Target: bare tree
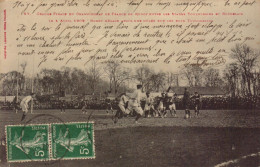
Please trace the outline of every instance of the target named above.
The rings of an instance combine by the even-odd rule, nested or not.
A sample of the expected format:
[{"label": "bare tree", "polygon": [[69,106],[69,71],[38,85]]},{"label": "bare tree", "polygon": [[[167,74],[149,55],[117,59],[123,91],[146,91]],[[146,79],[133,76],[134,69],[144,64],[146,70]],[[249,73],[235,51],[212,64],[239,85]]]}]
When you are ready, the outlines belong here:
[{"label": "bare tree", "polygon": [[212,87],[219,87],[222,82],[222,80],[220,76],[220,73],[218,69],[208,68],[210,69],[206,69],[203,74],[205,82],[205,86]]},{"label": "bare tree", "polygon": [[189,86],[193,87],[194,86],[200,86],[202,81],[201,77],[202,79],[203,69],[201,67],[197,66],[186,66],[183,70],[184,77],[188,80]]},{"label": "bare tree", "polygon": [[252,73],[255,66],[257,62],[257,58],[259,57],[259,53],[257,53],[250,47],[245,44],[236,44],[234,48],[231,49],[231,55],[238,63],[242,70],[244,76],[247,83],[247,89],[248,95],[252,95],[251,86],[253,75]]},{"label": "bare tree", "polygon": [[233,64],[229,64],[226,68],[224,72],[224,76],[227,81],[227,84],[232,97],[235,97],[237,95],[238,83],[237,85],[238,79],[239,68],[238,65],[235,63],[231,63]]},{"label": "bare tree", "polygon": [[89,68],[88,70],[87,68],[88,82],[90,87],[92,91],[92,94],[94,94],[98,85],[100,82],[100,78],[102,75],[102,68],[101,66],[96,59],[92,59],[91,64]]},{"label": "bare tree", "polygon": [[[24,82],[24,76],[20,73],[16,71],[12,71],[10,72],[9,72],[3,75],[2,78],[3,82],[2,87],[3,85],[3,91],[4,91],[6,95],[14,95],[17,93],[15,93],[17,89],[17,85],[21,92],[22,86],[22,85]],[[17,80],[21,82],[18,82],[18,86],[17,84]]]},{"label": "bare tree", "polygon": [[166,81],[165,83],[166,74],[163,72],[159,72],[157,73],[153,72],[150,77],[149,79],[151,84],[150,90],[148,91],[154,91],[158,92],[163,91],[166,89]]},{"label": "bare tree", "polygon": [[112,86],[114,89],[114,93],[117,94],[118,92],[119,87],[126,81],[130,79],[132,79],[131,72],[132,71],[128,68],[123,68],[119,62],[115,60],[108,61],[105,67],[104,70],[105,71],[107,75],[110,80],[110,87],[112,91]]},{"label": "bare tree", "polygon": [[146,90],[145,91],[150,89],[150,80],[151,82],[150,78],[153,72],[151,68],[150,68],[146,65],[142,65],[142,66],[136,69],[136,73],[135,78],[138,80],[141,85],[143,85],[142,90],[142,91]]}]

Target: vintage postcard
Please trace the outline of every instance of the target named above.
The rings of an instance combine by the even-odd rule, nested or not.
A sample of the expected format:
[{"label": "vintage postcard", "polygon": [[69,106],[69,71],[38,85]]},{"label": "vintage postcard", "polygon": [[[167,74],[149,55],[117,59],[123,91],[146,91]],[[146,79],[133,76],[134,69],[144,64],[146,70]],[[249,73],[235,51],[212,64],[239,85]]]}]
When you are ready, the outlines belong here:
[{"label": "vintage postcard", "polygon": [[119,166],[127,166],[218,167],[245,166],[260,167],[260,0],[254,0],[0,0],[0,166],[8,167],[39,166],[61,167],[80,166]]}]

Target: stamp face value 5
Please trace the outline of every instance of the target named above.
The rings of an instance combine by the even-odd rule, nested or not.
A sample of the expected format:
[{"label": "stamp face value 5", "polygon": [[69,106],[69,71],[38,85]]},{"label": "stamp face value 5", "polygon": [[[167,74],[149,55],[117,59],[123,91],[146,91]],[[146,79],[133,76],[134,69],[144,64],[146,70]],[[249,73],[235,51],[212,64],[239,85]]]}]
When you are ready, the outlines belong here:
[{"label": "stamp face value 5", "polygon": [[26,161],[44,160],[49,159],[48,134],[49,136],[48,129],[48,125],[28,125],[26,126],[7,126],[6,128],[7,140],[7,158],[9,162]]},{"label": "stamp face value 5", "polygon": [[63,124],[53,124],[51,125],[52,133],[52,155],[53,159],[57,159],[61,158],[66,159],[78,159],[91,158],[95,158],[94,149],[94,141],[93,124],[91,123],[69,123],[71,124],[66,124],[66,126]]},{"label": "stamp face value 5", "polygon": [[94,133],[93,123],[83,123],[68,123],[64,124],[60,123],[35,125],[10,125],[6,126],[6,137],[7,161],[10,162],[43,161],[49,160],[68,159],[90,159],[95,158]]}]

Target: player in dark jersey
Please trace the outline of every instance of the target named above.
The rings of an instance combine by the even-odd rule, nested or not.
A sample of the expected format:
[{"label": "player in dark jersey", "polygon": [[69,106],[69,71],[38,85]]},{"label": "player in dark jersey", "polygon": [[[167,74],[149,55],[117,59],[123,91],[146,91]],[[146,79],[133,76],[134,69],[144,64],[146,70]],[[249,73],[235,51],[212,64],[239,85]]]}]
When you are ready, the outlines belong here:
[{"label": "player in dark jersey", "polygon": [[64,112],[65,114],[66,104],[65,100],[61,100],[60,103],[60,107],[61,113]]},{"label": "player in dark jersey", "polygon": [[15,96],[12,102],[15,112],[17,113],[19,109],[19,104],[17,96]]},{"label": "player in dark jersey", "polygon": [[189,107],[190,107],[190,94],[187,89],[186,87],[185,89],[183,99],[183,103],[185,111],[185,116],[186,120],[187,118],[191,118]]},{"label": "player in dark jersey", "polygon": [[196,93],[195,91],[195,95],[192,97],[195,98],[195,116],[198,116],[199,115],[200,105],[200,96],[197,91]]},{"label": "player in dark jersey", "polygon": [[106,98],[105,100],[106,106],[106,112],[108,115],[110,110],[111,111],[113,116],[114,112],[112,105],[112,101],[110,99]]},{"label": "player in dark jersey", "polygon": [[164,117],[167,117],[167,111],[170,110],[172,116],[172,113],[170,107],[172,104],[172,100],[170,99],[172,99],[169,95],[167,91],[166,95],[163,100],[164,106],[165,108]]}]

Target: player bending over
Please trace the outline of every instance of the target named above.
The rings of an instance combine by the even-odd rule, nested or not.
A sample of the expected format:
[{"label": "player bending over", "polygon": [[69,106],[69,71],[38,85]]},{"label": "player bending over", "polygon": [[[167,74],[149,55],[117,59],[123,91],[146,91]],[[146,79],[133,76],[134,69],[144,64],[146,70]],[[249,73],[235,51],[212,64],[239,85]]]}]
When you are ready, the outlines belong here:
[{"label": "player bending over", "polygon": [[114,119],[114,123],[117,123],[118,119],[122,118],[124,115],[130,114],[130,111],[128,110],[126,110],[128,102],[128,100],[126,96],[126,93],[122,93],[119,97],[119,101],[118,106],[119,108],[116,113]]},{"label": "player bending over", "polygon": [[23,98],[20,104],[20,106],[22,109],[23,113],[21,121],[23,121],[24,120],[26,115],[28,112],[28,106],[29,102],[33,100],[34,97],[35,99],[35,94],[34,93],[30,93],[32,94]]},{"label": "player bending over", "polygon": [[[142,85],[137,85],[137,90],[136,90],[129,96],[131,97],[127,104],[127,107],[122,107],[124,106],[120,104],[120,106],[118,107],[120,107],[124,110],[125,108],[125,114],[130,114],[131,112],[135,112],[136,114],[135,123],[139,124],[138,119],[139,121],[139,119],[143,114],[143,109],[141,107],[141,91]],[[115,118],[115,119],[119,118],[119,116],[117,113]],[[121,109],[120,111],[118,113],[120,113]]]}]

